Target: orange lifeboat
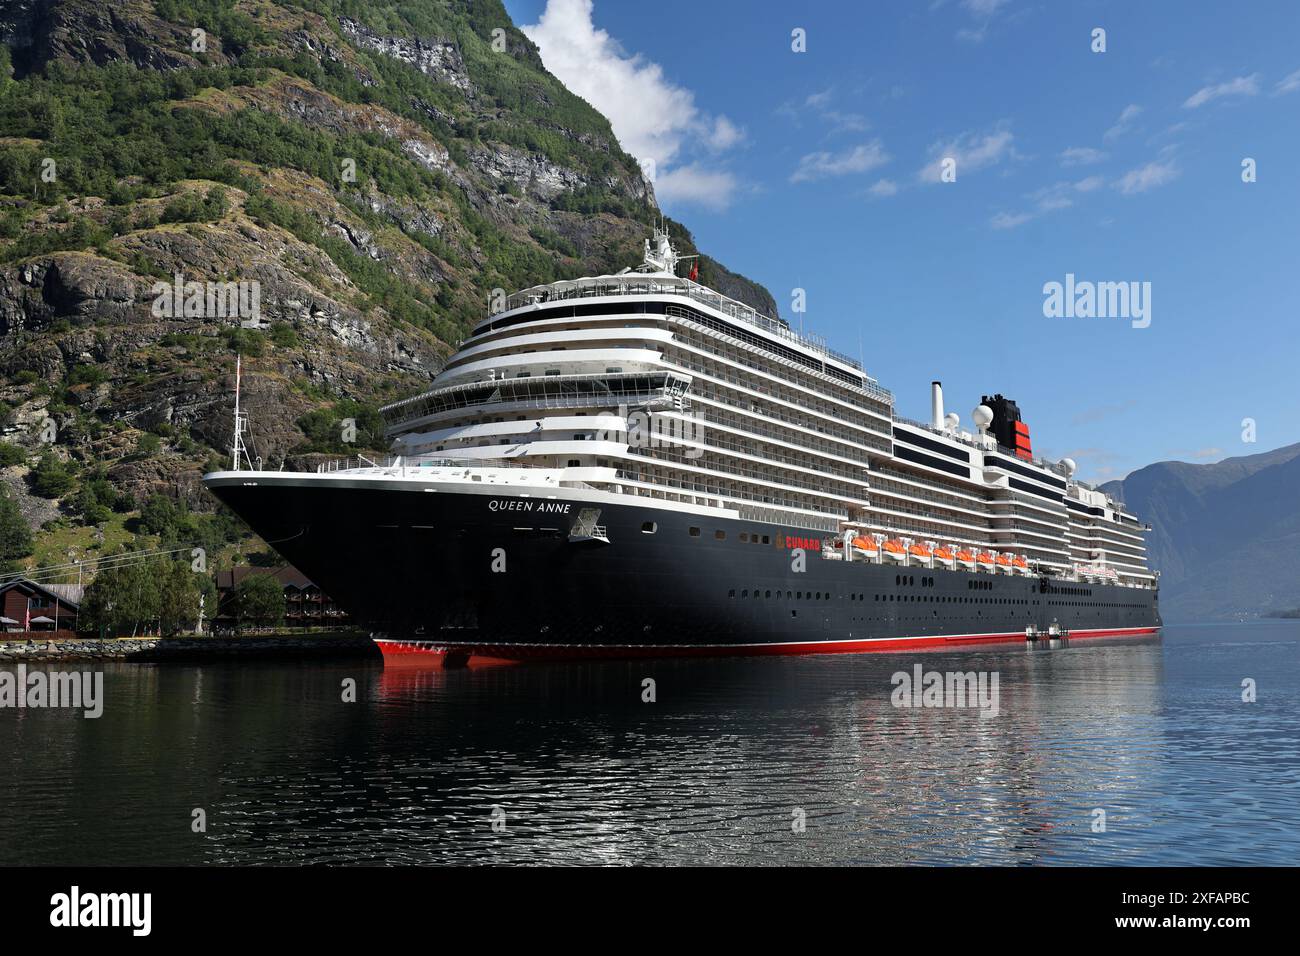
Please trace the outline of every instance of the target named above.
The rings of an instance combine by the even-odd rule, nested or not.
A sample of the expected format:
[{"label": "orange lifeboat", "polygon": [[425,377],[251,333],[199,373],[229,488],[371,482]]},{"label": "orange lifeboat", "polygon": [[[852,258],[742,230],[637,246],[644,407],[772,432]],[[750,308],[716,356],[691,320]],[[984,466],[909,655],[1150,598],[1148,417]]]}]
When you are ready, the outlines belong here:
[{"label": "orange lifeboat", "polygon": [[919,543],[915,543],[908,549],[910,554],[924,558],[930,558],[932,555],[932,551],[924,545]]},{"label": "orange lifeboat", "polygon": [[981,552],[977,557],[978,563],[984,565],[995,565],[995,558],[993,554],[986,552]]},{"label": "orange lifeboat", "polygon": [[974,555],[970,550],[960,549],[956,555],[956,559],[963,564],[972,565],[976,559]]},{"label": "orange lifeboat", "polygon": [[1026,571],[1028,570],[1028,561],[1022,556],[1018,556],[1013,559],[1013,565],[1017,568]]},{"label": "orange lifeboat", "polygon": [[998,555],[995,559],[995,564],[1005,567],[1010,567],[1012,563],[1011,559],[1005,555]]},{"label": "orange lifeboat", "polygon": [[896,539],[890,539],[885,542],[883,546],[885,553],[898,560],[903,560],[906,555],[906,548],[900,540]]},{"label": "orange lifeboat", "polygon": [[878,547],[875,541],[869,537],[857,536],[852,541],[852,546],[857,549],[864,551],[874,552],[878,552]]},{"label": "orange lifeboat", "polygon": [[950,563],[954,560],[954,554],[952,550],[946,546],[940,546],[934,550],[934,556],[942,561]]}]

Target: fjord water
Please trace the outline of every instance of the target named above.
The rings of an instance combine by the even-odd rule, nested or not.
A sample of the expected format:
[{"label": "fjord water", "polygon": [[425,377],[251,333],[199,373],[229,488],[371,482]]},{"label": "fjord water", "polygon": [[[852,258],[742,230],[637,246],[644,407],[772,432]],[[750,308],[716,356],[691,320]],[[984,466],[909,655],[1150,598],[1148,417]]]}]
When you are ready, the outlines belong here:
[{"label": "fjord water", "polygon": [[[378,662],[107,666],[103,717],[91,720],[69,711],[0,709],[0,864],[578,863],[583,864],[1296,864],[1300,857],[1300,620],[1168,628],[1159,639],[1077,641],[1054,650],[1008,645],[954,652],[785,658],[505,665],[455,671],[387,670]],[[892,675],[920,664],[925,670],[998,672],[999,714],[987,719],[974,709],[904,709],[891,706]],[[1256,681],[1258,701],[1242,702],[1242,681]],[[346,678],[357,680],[357,703],[342,701]],[[195,809],[206,812],[207,833],[192,832]],[[654,679],[656,701],[642,702],[644,679]],[[1095,832],[1096,810],[1105,810],[1105,832]],[[807,829],[794,832],[799,810]]]}]

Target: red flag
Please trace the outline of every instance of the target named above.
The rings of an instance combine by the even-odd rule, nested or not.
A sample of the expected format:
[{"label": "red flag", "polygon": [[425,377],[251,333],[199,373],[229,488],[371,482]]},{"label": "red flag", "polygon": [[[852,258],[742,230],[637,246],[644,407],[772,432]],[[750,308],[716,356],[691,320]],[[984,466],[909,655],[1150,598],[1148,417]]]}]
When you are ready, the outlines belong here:
[{"label": "red flag", "polygon": [[696,260],[692,263],[692,267],[688,277],[692,282],[698,279],[698,260]]}]

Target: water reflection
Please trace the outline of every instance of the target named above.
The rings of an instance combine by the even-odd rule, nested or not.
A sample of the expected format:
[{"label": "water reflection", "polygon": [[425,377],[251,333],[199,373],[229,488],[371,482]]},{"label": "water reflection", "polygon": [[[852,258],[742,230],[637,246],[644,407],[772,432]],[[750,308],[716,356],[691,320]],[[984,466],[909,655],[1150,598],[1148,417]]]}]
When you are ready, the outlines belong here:
[{"label": "water reflection", "polygon": [[[1008,646],[953,653],[526,665],[441,672],[360,663],[179,666],[115,665],[105,670],[106,712],[97,722],[55,711],[0,712],[0,862],[80,863],[531,862],[592,863],[861,863],[1294,862],[1298,845],[1291,814],[1300,790],[1296,722],[1300,626],[1168,629],[1163,640],[1084,642],[1054,650]],[[920,662],[926,670],[998,672],[1000,715],[987,720],[975,709],[898,709],[890,704],[891,676]],[[1237,676],[1266,675],[1270,692],[1256,706],[1240,704]],[[206,809],[208,833],[191,833],[191,811]],[[489,816],[498,805],[505,811],[506,832],[493,832]],[[356,679],[359,703],[343,702],[346,678]],[[1106,810],[1106,833],[1093,833],[1094,809]],[[655,681],[655,702],[641,700],[646,678]],[[797,810],[806,817],[806,832],[792,830]]]}]

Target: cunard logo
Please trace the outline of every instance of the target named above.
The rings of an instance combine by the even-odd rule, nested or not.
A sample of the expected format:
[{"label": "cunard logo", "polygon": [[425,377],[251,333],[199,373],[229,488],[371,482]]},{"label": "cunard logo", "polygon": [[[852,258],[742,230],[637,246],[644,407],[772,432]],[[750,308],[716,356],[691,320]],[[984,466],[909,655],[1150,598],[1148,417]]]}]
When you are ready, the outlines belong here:
[{"label": "cunard logo", "polygon": [[776,534],[775,540],[776,547],[782,549],[801,549],[820,554],[822,547],[822,540],[814,538],[809,538],[793,535]]}]

